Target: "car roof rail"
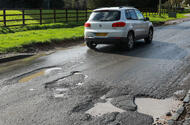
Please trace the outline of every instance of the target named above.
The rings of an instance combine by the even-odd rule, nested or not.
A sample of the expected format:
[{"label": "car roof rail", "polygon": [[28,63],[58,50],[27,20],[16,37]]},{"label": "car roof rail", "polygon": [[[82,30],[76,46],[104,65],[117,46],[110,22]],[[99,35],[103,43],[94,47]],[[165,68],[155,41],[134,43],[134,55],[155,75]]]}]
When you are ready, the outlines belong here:
[{"label": "car roof rail", "polygon": [[[126,8],[124,7],[128,8],[127,7],[135,8],[132,6],[120,6],[117,8]],[[98,7],[100,8],[96,8],[96,9],[109,8],[113,8],[111,7]]]},{"label": "car roof rail", "polygon": [[135,8],[132,6],[119,6],[119,8],[126,8],[124,7],[128,8],[127,7]]}]

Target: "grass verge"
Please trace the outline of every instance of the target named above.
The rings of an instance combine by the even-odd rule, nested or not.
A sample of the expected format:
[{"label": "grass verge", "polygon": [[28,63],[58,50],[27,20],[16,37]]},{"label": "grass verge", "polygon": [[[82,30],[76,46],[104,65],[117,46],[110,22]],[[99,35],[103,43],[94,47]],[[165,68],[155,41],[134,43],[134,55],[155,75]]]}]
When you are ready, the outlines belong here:
[{"label": "grass verge", "polygon": [[27,48],[24,48],[27,46],[38,43],[43,44],[45,43],[46,44],[53,42],[60,42],[66,40],[74,40],[83,37],[83,33],[84,29],[83,26],[77,26],[79,27],[69,28],[60,28],[56,29],[40,30],[33,30],[29,31],[12,33],[6,34],[0,34],[0,53],[4,53],[16,51],[22,52],[20,51],[26,51]]}]

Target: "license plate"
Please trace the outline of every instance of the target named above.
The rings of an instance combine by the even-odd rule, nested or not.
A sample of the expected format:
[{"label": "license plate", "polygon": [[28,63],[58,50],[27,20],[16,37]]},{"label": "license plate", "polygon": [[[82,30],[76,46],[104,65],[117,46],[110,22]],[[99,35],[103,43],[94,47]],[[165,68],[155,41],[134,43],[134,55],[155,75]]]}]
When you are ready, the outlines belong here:
[{"label": "license plate", "polygon": [[107,33],[96,33],[96,36],[107,36]]}]

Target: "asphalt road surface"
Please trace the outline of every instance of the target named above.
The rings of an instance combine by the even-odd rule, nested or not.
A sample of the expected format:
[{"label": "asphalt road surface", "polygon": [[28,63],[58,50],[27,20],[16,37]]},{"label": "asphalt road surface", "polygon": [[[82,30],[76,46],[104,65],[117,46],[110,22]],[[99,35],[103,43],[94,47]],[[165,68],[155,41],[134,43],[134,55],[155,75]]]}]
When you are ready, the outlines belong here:
[{"label": "asphalt road surface", "polygon": [[[134,50],[128,51],[120,47],[109,45],[99,45],[96,51],[88,49],[85,45],[81,45],[56,51],[55,53],[49,55],[21,60],[0,65],[0,125],[151,125],[153,121],[152,117],[144,114],[139,113],[135,110],[138,108],[134,103],[135,97],[148,97],[162,99],[170,97],[178,90],[189,88],[183,86],[180,82],[183,78],[190,70],[190,22],[184,22],[184,23],[162,27],[155,28],[154,40],[152,45],[145,45],[142,40],[138,42]],[[120,113],[116,112],[102,115],[98,117],[92,116],[87,113],[86,112],[96,104],[101,102],[105,102],[108,98],[112,98],[112,104],[125,111]]]}]

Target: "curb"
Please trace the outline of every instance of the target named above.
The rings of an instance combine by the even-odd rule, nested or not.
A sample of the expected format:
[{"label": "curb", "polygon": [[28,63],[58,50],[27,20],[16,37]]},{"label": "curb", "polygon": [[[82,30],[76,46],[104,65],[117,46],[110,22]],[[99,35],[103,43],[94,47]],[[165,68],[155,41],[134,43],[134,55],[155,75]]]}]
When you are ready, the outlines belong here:
[{"label": "curb", "polygon": [[188,21],[190,21],[190,17],[186,18],[184,18],[172,20],[167,21],[163,22],[154,23],[152,24],[156,27],[162,26],[173,25],[181,23]]},{"label": "curb", "polygon": [[177,109],[176,113],[172,116],[171,120],[168,120],[168,125],[175,125],[175,123],[179,118],[181,116],[185,109],[185,104],[189,103],[190,101],[190,89],[183,100],[183,105]]},{"label": "curb", "polygon": [[17,54],[19,55],[14,55],[0,58],[0,64],[8,62],[17,60],[29,57],[36,55],[34,54]]}]

